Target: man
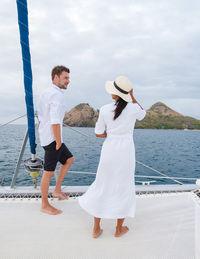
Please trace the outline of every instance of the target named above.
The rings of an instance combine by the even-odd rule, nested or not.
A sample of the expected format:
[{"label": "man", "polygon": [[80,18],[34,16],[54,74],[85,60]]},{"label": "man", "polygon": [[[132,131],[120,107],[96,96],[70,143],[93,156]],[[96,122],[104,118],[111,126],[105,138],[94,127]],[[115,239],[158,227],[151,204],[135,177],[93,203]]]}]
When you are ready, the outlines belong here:
[{"label": "man", "polygon": [[41,189],[42,200],[41,211],[48,214],[52,215],[56,215],[62,213],[62,211],[57,209],[50,205],[48,198],[48,194],[49,186],[52,175],[53,175],[58,161],[62,164],[59,170],[58,176],[54,192],[53,192],[52,196],[63,200],[69,198],[61,192],[61,185],[64,178],[69,168],[74,160],[73,156],[63,142],[62,137],[62,125],[65,111],[64,98],[64,90],[66,90],[69,83],[70,82],[69,77],[70,70],[63,66],[57,66],[53,68],[51,75],[52,77],[52,85],[47,88],[40,96],[38,104],[39,133],[41,146],[45,149],[44,166],[44,170],[40,185]]}]

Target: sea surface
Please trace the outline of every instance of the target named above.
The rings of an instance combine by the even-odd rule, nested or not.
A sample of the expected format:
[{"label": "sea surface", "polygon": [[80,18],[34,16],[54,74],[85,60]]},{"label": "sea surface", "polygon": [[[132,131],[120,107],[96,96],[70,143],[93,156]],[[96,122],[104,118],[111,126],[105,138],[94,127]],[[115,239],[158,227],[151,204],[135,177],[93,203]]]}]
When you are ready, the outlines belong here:
[{"label": "sea surface", "polygon": [[[176,177],[200,178],[200,131],[168,130],[160,130],[136,129],[133,136],[136,150],[136,160],[141,162],[169,176]],[[72,128],[90,136],[88,137],[84,136],[76,132],[66,126],[63,130],[63,138],[65,143],[73,154],[75,161],[69,170],[74,171],[91,172],[96,173],[102,145],[104,140],[100,138],[96,138],[94,134],[94,128]],[[22,145],[26,130],[26,125],[7,125],[0,128],[0,182],[6,186],[10,185]],[[75,186],[79,185],[89,185],[95,180],[95,175],[81,174],[76,174],[68,173],[64,180],[63,185]],[[27,186],[33,184],[32,179],[24,168],[23,162],[30,157],[30,148],[28,141],[24,154],[16,182],[16,186]],[[157,173],[137,163],[135,175],[156,176],[160,176]],[[142,181],[154,181],[150,184],[173,184],[173,181],[166,179],[157,179],[143,178],[135,177],[136,184],[141,184]],[[44,152],[39,143],[38,135],[36,132],[37,138],[37,156],[43,159]],[[179,180],[184,183],[195,183],[195,181],[183,180]],[[39,185],[42,173],[41,171],[36,183]],[[55,177],[52,176],[51,185],[55,185]],[[59,166],[55,169],[58,170]]]}]

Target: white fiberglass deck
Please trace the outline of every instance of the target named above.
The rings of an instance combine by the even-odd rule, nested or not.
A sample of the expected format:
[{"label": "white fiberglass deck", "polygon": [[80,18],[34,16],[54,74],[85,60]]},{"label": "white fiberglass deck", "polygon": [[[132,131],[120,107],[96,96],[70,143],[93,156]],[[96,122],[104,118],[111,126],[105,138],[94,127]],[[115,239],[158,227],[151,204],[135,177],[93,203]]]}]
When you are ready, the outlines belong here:
[{"label": "white fiberglass deck", "polygon": [[88,259],[105,258],[113,258],[156,259],[166,258],[187,259],[200,258],[200,208],[199,199],[192,193],[172,193],[168,194],[152,194],[137,196],[137,204],[136,217],[133,219],[126,219],[125,223],[131,229],[126,235],[120,238],[116,238],[113,236],[115,228],[115,220],[102,220],[103,233],[97,240],[91,237],[93,218],[81,209],[78,204],[77,199],[73,198],[63,201],[52,200],[52,204],[58,208],[63,210],[63,214],[55,216],[47,215],[39,212],[41,199],[14,199],[0,199],[0,231],[1,235],[0,248],[0,258],[25,258],[29,259],[34,258],[82,258]]}]

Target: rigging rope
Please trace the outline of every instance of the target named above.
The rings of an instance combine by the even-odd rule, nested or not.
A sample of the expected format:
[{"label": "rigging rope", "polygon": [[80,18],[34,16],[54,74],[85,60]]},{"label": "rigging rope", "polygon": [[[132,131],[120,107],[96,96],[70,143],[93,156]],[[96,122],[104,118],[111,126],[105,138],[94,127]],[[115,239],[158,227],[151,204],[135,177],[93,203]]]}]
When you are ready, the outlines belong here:
[{"label": "rigging rope", "polygon": [[[175,182],[181,185],[183,185],[183,183],[175,179],[174,178],[167,175],[153,168],[148,166],[145,164],[141,162],[136,160],[136,163],[140,164],[149,169],[167,178],[168,179],[170,179]],[[65,126],[66,126],[72,130],[79,133],[80,134],[89,138],[93,140],[96,140],[96,138],[89,136],[88,135],[81,132],[77,130],[76,130],[64,123],[62,124]]]},{"label": "rigging rope", "polygon": [[[137,175],[136,173],[135,177],[138,178],[142,178],[159,179],[168,179],[168,177],[162,176],[153,176],[141,175]],[[97,174],[93,172],[73,171],[69,170],[71,171],[68,171],[68,173],[73,174],[90,175],[95,175]],[[173,179],[177,179],[191,181],[197,181],[200,179],[198,178],[194,178],[178,177],[172,177]],[[4,178],[0,179],[0,186],[3,186],[5,181],[5,180],[9,180],[9,177]],[[139,182],[143,183],[145,181],[137,181],[135,182]],[[145,182],[147,182],[146,180]]]},{"label": "rigging rope", "polygon": [[11,120],[11,121],[6,122],[8,123],[0,124],[0,127],[7,125],[13,122],[26,116],[28,115],[26,114],[24,115],[23,115]]},{"label": "rigging rope", "polygon": [[136,161],[137,163],[142,165],[147,168],[159,174],[168,178],[169,179],[173,180],[173,181],[178,183],[179,184],[183,185],[183,183],[177,180],[173,179],[173,177],[171,177],[153,168],[148,166],[148,165],[145,164],[139,161]]},{"label": "rigging rope", "polygon": [[93,137],[83,133],[81,131],[74,129],[66,124],[64,122],[63,125],[78,133],[92,140],[92,141],[96,141],[96,138]]},{"label": "rigging rope", "polygon": [[[142,178],[148,178],[163,179],[167,179],[170,177],[166,176],[155,176],[139,175],[135,174],[135,177]],[[75,174],[84,174],[91,175],[95,175],[97,174],[93,172],[73,171],[69,170],[71,171],[68,171],[68,173]],[[194,179],[195,181],[199,179],[200,178],[193,178],[177,177],[171,177],[171,179],[189,180],[193,181]]]}]

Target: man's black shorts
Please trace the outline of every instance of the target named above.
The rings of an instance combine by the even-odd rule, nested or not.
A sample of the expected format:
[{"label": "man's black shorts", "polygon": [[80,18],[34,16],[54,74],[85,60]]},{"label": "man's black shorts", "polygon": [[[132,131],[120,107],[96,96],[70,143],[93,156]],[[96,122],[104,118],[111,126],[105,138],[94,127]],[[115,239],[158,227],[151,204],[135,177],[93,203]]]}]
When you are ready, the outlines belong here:
[{"label": "man's black shorts", "polygon": [[74,157],[63,142],[61,146],[57,151],[56,148],[56,141],[55,141],[50,144],[46,146],[43,146],[44,150],[45,150],[44,163],[44,170],[49,171],[55,171],[56,166],[58,161],[62,164],[64,165],[69,158]]}]

